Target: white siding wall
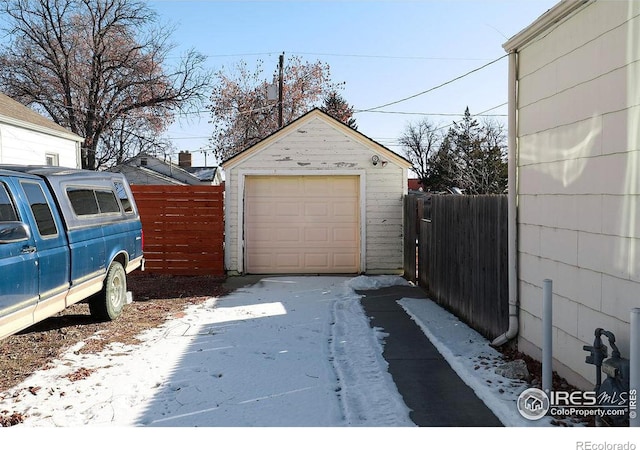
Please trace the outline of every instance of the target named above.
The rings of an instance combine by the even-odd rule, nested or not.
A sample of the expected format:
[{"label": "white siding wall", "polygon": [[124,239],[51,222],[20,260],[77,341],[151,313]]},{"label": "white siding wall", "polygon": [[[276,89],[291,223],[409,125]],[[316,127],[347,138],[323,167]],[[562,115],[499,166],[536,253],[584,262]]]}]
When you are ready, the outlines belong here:
[{"label": "white siding wall", "polygon": [[640,2],[613,2],[597,1],[582,9],[539,39],[521,49],[519,57],[519,210],[519,292],[521,305],[519,346],[524,350],[539,355],[542,342],[541,322],[542,280],[552,278],[554,289],[554,354],[559,372],[573,382],[586,387],[595,383],[595,367],[584,363],[583,344],[592,344],[594,329],[600,326],[613,332],[623,356],[629,356],[629,312],[640,304]]},{"label": "white siding wall", "polygon": [[[361,221],[366,228],[366,272],[371,273],[401,273],[403,264],[402,227],[403,214],[402,203],[403,195],[407,190],[407,170],[390,161],[384,168],[380,162],[376,167],[372,165],[371,158],[375,153],[373,145],[367,146],[334,128],[322,120],[316,118],[303,123],[291,132],[254,155],[242,161],[238,166],[226,171],[225,224],[225,258],[227,270],[233,272],[238,270],[238,192],[241,174],[261,173],[275,173],[285,175],[289,172],[300,175],[334,171],[338,174],[362,175],[365,179],[366,215]],[[384,160],[383,153],[377,153]]]},{"label": "white siding wall", "polygon": [[38,132],[6,124],[0,124],[0,163],[7,164],[34,165],[42,165],[46,164],[46,153],[58,154],[58,162],[60,166],[75,168],[79,167],[80,162],[77,158],[77,145],[75,141]]}]

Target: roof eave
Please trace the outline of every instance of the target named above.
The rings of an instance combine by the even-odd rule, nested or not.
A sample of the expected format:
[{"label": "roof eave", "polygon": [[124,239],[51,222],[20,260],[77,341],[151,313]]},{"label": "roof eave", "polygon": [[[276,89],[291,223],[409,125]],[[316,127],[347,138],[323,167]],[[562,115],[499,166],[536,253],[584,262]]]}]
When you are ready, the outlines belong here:
[{"label": "roof eave", "polygon": [[155,171],[149,169],[145,167],[139,167],[127,165],[122,165],[134,171],[138,171],[145,174],[146,176],[167,182],[174,185],[186,185],[188,184],[182,181],[168,176]]},{"label": "roof eave", "polygon": [[61,127],[61,130],[57,130],[47,127],[35,124],[0,114],[0,123],[4,123],[10,125],[53,136],[71,140],[78,142],[84,142],[84,138],[76,134],[66,130]]},{"label": "roof eave", "polygon": [[503,45],[504,50],[508,53],[515,51],[526,45],[542,33],[558,22],[562,20],[583,6],[597,0],[563,0],[551,8],[542,15],[531,24],[515,35]]},{"label": "roof eave", "polygon": [[252,146],[222,162],[220,166],[226,171],[231,169],[243,161],[267,146],[272,142],[278,139],[282,136],[292,131],[296,127],[318,116],[327,118],[332,121],[346,132],[351,134],[354,139],[359,141],[368,146],[375,146],[378,150],[387,154],[396,164],[409,168],[413,166],[409,161],[381,144],[327,114],[318,108],[314,108],[293,121]]}]

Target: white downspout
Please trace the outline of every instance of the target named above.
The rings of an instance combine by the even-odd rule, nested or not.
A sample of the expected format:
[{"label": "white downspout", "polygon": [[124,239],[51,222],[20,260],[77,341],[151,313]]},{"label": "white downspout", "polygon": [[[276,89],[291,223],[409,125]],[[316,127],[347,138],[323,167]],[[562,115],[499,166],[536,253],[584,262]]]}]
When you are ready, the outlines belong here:
[{"label": "white downspout", "polygon": [[518,284],[517,249],[517,131],[517,53],[514,49],[509,52],[508,85],[508,265],[509,323],[507,331],[492,341],[491,346],[500,347],[518,335]]},{"label": "white downspout", "polygon": [[76,142],[76,168],[81,169],[82,167],[82,149],[81,142],[77,141]]}]

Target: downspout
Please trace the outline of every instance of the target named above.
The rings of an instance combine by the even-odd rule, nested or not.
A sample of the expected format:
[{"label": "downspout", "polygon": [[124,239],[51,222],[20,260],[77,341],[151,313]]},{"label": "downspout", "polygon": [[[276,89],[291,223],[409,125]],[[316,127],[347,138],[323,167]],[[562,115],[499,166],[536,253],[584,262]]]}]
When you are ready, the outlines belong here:
[{"label": "downspout", "polygon": [[76,168],[81,169],[82,167],[82,154],[81,143],[80,141],[76,141]]},{"label": "downspout", "polygon": [[509,322],[507,331],[493,340],[490,344],[495,347],[499,347],[517,336],[519,327],[518,322],[519,305],[518,296],[517,237],[517,121],[517,50],[511,50],[509,54],[508,75],[508,193],[508,279]]}]

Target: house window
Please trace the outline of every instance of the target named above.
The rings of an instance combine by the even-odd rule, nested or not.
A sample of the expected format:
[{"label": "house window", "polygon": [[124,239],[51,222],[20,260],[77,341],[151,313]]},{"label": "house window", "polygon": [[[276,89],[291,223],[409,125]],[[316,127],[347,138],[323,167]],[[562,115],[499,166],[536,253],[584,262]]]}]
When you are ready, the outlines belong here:
[{"label": "house window", "polygon": [[146,167],[148,163],[148,160],[146,158],[142,158],[140,162],[140,164],[142,167]]},{"label": "house window", "polygon": [[59,164],[59,158],[58,154],[54,153],[46,153],[45,156],[46,161],[46,165],[53,166],[58,166]]}]

